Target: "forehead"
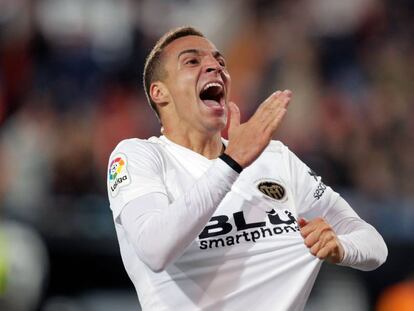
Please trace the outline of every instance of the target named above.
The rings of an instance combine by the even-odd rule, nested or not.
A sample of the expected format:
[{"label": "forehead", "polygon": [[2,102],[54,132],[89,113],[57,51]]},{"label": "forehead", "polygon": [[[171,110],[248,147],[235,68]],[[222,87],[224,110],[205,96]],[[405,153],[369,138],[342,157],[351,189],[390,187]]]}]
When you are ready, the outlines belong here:
[{"label": "forehead", "polygon": [[167,61],[171,59],[176,59],[182,51],[191,50],[199,50],[200,52],[204,52],[209,53],[217,51],[217,48],[207,39],[203,37],[196,36],[190,35],[192,36],[187,36],[179,38],[170,43],[164,50],[164,56],[166,57]]}]

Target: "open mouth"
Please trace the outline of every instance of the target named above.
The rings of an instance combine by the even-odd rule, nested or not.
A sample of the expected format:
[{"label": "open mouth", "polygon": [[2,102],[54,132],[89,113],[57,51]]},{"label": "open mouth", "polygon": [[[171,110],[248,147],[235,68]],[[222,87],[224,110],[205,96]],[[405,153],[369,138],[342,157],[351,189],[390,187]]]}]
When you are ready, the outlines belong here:
[{"label": "open mouth", "polygon": [[202,101],[208,106],[211,107],[224,107],[224,88],[222,84],[217,82],[210,82],[205,85],[201,91],[199,96]]}]

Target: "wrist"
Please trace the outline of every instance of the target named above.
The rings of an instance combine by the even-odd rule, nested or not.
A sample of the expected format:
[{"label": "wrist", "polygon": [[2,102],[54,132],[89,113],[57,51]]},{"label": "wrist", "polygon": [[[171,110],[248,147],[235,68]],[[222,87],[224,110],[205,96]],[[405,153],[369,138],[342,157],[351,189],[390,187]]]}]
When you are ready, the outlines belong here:
[{"label": "wrist", "polygon": [[232,168],[235,171],[240,174],[242,172],[243,168],[239,163],[226,153],[222,153],[219,157],[219,158]]}]

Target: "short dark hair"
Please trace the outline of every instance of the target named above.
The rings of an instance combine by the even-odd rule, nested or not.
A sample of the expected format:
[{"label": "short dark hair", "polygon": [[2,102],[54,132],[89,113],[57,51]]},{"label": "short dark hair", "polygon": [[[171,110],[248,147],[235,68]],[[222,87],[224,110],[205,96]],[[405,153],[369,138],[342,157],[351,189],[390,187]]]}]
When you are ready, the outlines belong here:
[{"label": "short dark hair", "polygon": [[162,61],[162,53],[165,47],[177,39],[183,37],[192,35],[194,36],[205,37],[201,32],[194,28],[189,26],[184,26],[172,29],[163,35],[157,42],[147,57],[145,63],[143,75],[143,81],[145,93],[148,101],[151,107],[156,114],[160,121],[160,117],[158,109],[155,103],[152,99],[150,95],[150,87],[152,82],[166,78],[167,74],[163,66]]}]

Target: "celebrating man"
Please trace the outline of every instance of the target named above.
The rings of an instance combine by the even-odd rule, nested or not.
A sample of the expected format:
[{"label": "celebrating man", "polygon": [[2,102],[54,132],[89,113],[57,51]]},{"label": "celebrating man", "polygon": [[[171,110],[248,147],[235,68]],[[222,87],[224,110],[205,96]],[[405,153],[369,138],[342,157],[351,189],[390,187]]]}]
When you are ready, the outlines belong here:
[{"label": "celebrating man", "polygon": [[[124,265],[137,291],[143,310],[302,310],[323,261],[349,266],[362,270],[372,270],[381,265],[387,257],[387,248],[382,238],[374,228],[359,218],[342,197],[322,183],[321,179],[280,142],[271,140],[287,110],[292,94],[289,90],[275,92],[266,99],[248,121],[241,125],[239,109],[229,99],[231,81],[224,58],[211,42],[192,27],[182,27],[168,32],[157,43],[147,58],[144,71],[144,85],[148,100],[163,127],[163,136],[146,139],[129,139],[122,141],[115,149],[110,158],[108,173],[108,192]],[[220,133],[229,121],[229,140],[223,140]]]}]

